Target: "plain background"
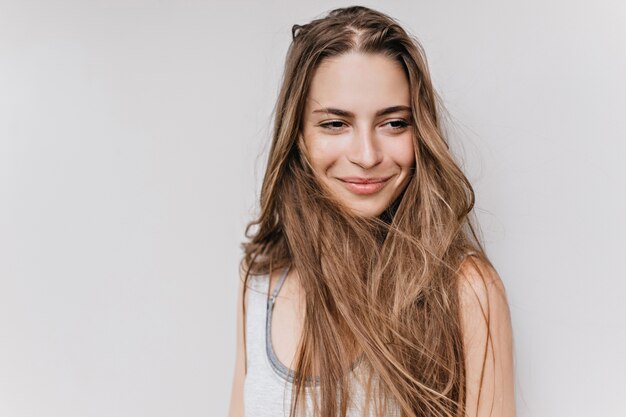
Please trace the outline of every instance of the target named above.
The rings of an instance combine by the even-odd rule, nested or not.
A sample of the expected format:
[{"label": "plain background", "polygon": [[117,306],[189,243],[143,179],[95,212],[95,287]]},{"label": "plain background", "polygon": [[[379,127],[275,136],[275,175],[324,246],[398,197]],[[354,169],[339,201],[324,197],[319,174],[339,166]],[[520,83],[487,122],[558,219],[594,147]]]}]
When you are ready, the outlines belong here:
[{"label": "plain background", "polygon": [[[58,416],[226,416],[234,361],[237,272],[245,224],[252,219],[267,153],[272,111],[292,28],[349,2],[331,1],[254,2],[166,1],[0,1],[0,415],[13,417]],[[626,7],[622,1],[421,1],[363,2],[395,17],[424,45],[435,84],[451,116],[448,126],[451,145],[475,188],[479,216],[488,252],[508,289],[514,330],[518,410],[522,417],[623,416],[626,366],[626,272],[624,250],[626,199]]]}]

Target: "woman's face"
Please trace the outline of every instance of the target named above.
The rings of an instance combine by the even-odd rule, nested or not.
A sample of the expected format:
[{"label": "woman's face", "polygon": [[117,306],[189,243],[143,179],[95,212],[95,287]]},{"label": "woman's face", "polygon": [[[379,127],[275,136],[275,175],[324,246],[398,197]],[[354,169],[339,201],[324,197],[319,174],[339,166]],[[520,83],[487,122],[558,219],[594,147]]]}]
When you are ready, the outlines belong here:
[{"label": "woman's face", "polygon": [[319,180],[330,189],[334,196],[351,209],[355,214],[366,217],[379,216],[407,186],[415,163],[410,102],[409,83],[400,64],[380,54],[349,53],[340,56],[325,59],[315,71],[306,104],[303,127],[303,138],[315,173]]}]

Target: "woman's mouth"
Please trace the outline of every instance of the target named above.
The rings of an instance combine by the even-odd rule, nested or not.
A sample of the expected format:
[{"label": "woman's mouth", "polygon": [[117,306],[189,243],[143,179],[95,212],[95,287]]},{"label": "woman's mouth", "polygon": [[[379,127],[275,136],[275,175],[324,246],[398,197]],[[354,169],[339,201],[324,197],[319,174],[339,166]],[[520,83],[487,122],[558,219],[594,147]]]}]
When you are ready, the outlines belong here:
[{"label": "woman's mouth", "polygon": [[381,190],[388,182],[391,176],[387,177],[369,178],[356,177],[352,177],[338,178],[344,185],[347,189],[356,194],[362,195],[366,195],[375,193]]}]

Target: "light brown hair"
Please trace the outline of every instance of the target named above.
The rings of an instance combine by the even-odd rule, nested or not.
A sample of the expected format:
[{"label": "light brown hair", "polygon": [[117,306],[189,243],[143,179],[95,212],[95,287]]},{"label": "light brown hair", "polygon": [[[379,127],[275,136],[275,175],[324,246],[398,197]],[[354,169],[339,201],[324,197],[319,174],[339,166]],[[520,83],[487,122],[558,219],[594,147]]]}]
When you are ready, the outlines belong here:
[{"label": "light brown hair", "polygon": [[[305,294],[305,321],[296,359],[292,416],[302,405],[309,377],[319,376],[319,397],[312,391],[315,416],[324,417],[345,416],[352,392],[348,370],[357,352],[367,372],[366,397],[380,416],[395,403],[404,416],[463,416],[465,392],[465,369],[458,289],[458,269],[468,254],[488,262],[475,230],[471,214],[474,203],[474,191],[452,155],[440,124],[441,103],[433,88],[425,56],[420,44],[389,16],[368,8],[356,6],[332,10],[325,17],[292,28],[293,39],[287,53],[282,84],[277,102],[269,158],[260,194],[260,214],[246,228],[247,241],[243,244],[245,279],[291,265],[298,271],[299,283]],[[314,72],[323,59],[350,52],[384,55],[401,64],[409,81],[416,167],[405,189],[380,216],[373,218],[356,217],[323,187],[313,173],[301,135],[305,102]]]}]

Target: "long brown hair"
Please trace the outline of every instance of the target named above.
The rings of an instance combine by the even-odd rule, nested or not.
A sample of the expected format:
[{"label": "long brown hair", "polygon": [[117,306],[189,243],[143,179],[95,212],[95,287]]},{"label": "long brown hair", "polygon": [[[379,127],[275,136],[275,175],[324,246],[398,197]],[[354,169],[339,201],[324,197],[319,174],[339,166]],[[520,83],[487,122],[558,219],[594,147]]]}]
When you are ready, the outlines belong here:
[{"label": "long brown hair", "polygon": [[[347,372],[357,351],[367,376],[365,401],[370,401],[377,415],[383,415],[394,403],[404,416],[457,416],[463,414],[465,394],[465,367],[457,280],[459,267],[468,254],[487,261],[470,214],[475,202],[473,189],[451,154],[440,123],[441,104],[432,84],[422,46],[391,17],[368,8],[356,6],[332,10],[325,17],[292,28],[292,42],[287,53],[282,84],[276,105],[272,141],[260,197],[260,214],[246,228],[243,263],[246,283],[251,275],[267,274],[290,265],[295,269],[305,296],[305,320],[295,363],[291,416],[303,405],[310,378],[319,377],[319,393],[312,389],[314,414],[323,417],[345,416],[353,390]],[[349,52],[381,54],[400,63],[409,81],[414,135],[415,169],[405,189],[380,216],[369,218],[356,216],[332,196],[315,177],[301,135],[305,102],[315,70],[325,58]]]}]

